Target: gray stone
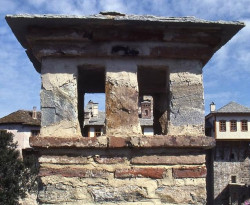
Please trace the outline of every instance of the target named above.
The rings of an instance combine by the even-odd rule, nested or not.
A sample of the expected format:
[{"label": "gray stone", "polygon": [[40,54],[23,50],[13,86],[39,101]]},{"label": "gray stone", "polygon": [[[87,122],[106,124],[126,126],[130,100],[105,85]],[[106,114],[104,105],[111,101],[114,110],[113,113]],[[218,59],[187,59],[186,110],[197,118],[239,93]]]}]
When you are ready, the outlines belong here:
[{"label": "gray stone", "polygon": [[88,189],[92,196],[94,196],[95,203],[96,202],[112,202],[125,201],[129,202],[138,201],[145,199],[146,199],[147,192],[145,188],[133,185],[130,185],[118,187],[113,187],[100,185],[98,186],[89,186]]},{"label": "gray stone", "polygon": [[202,205],[206,204],[206,190],[204,187],[186,186],[161,186],[163,187],[158,187],[156,190],[156,194],[160,196],[161,202],[165,203],[182,204],[189,204]]},{"label": "gray stone", "polygon": [[41,110],[42,114],[41,119],[41,125],[42,127],[50,125],[54,123],[55,123],[55,108],[47,108],[42,107]]}]

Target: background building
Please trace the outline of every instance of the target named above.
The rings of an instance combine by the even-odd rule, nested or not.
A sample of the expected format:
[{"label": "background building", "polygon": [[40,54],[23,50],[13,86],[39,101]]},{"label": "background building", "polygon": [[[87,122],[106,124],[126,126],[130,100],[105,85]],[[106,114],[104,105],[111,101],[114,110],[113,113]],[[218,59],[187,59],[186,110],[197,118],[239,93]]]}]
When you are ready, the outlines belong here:
[{"label": "background building", "polygon": [[206,134],[215,138],[216,140],[216,146],[213,153],[214,157],[214,163],[213,167],[214,171],[214,192],[215,204],[240,204],[250,198],[250,126],[250,108],[246,107],[234,102],[231,102],[216,111],[214,102],[211,105],[211,112],[206,117]]},{"label": "background building", "polygon": [[6,130],[9,132],[13,133],[14,137],[14,141],[18,144],[17,148],[20,152],[22,156],[23,152],[27,151],[31,148],[29,144],[29,138],[32,136],[36,136],[38,135],[40,131],[41,117],[41,113],[36,111],[36,109],[31,110],[33,111],[27,110],[19,110],[8,115],[2,118],[0,118],[0,129],[2,130]]}]

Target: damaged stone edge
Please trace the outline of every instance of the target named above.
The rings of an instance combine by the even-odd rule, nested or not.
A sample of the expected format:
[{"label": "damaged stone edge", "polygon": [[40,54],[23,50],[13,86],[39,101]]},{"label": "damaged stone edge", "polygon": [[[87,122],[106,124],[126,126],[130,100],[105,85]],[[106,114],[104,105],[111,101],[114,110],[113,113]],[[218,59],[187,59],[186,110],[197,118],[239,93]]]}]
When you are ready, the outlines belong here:
[{"label": "damaged stone edge", "polygon": [[133,148],[167,148],[165,147],[172,148],[191,148],[210,149],[215,146],[215,139],[211,137],[203,136],[176,136],[160,135],[162,136],[155,135],[157,136],[145,137],[125,137],[127,138],[113,136],[109,137],[106,136],[98,137],[65,138],[55,137],[30,137],[30,145],[34,148],[124,148],[128,147]]}]

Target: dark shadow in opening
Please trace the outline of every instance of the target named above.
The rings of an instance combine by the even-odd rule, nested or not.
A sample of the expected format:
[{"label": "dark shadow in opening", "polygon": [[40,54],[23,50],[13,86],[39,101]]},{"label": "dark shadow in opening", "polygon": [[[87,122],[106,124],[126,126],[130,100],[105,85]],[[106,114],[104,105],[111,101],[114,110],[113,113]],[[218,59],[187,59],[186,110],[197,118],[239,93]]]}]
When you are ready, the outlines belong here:
[{"label": "dark shadow in opening", "polygon": [[105,68],[103,67],[98,66],[94,65],[83,65],[78,67],[78,86],[77,84],[78,92],[78,119],[80,124],[81,132],[83,136],[87,136],[88,134],[86,129],[84,129],[84,97],[85,93],[105,93]]},{"label": "dark shadow in opening", "polygon": [[137,74],[139,90],[139,98],[140,98],[145,95],[148,95],[153,97],[153,124],[154,134],[167,134],[167,124],[169,117],[169,72],[167,68],[168,67],[160,66],[138,66],[138,74]]}]

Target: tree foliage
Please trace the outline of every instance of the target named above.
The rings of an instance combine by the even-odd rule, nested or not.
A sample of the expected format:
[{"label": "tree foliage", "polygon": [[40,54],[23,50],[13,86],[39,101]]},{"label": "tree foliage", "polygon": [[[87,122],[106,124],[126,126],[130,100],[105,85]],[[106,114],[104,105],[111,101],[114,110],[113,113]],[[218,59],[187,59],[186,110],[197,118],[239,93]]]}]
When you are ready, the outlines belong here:
[{"label": "tree foliage", "polygon": [[25,197],[25,193],[33,186],[33,179],[31,183],[30,178],[35,175],[36,170],[31,167],[35,165],[30,160],[22,160],[19,151],[15,149],[17,148],[17,144],[13,142],[13,135],[4,131],[0,131],[0,204],[13,205],[18,204],[18,199]]}]

